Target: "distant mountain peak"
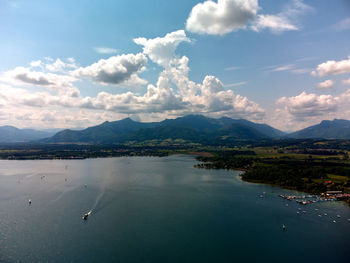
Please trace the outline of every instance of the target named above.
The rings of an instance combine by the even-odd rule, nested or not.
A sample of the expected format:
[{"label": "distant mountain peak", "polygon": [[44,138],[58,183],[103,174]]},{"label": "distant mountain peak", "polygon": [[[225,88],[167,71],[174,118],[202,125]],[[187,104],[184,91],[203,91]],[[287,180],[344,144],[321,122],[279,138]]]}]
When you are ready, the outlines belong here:
[{"label": "distant mountain peak", "polygon": [[20,129],[13,126],[6,125],[8,126],[0,126],[0,142],[3,143],[25,142],[28,142],[45,138],[51,137],[54,133],[43,131],[36,130],[32,129]]},{"label": "distant mountain peak", "polygon": [[119,121],[124,121],[125,122],[129,121],[134,122],[134,120],[133,120],[129,117],[122,119]]},{"label": "distant mountain peak", "polygon": [[302,139],[306,138],[323,139],[350,139],[350,121],[343,119],[334,119],[332,120],[324,120],[317,124],[295,132],[288,135],[286,137]]},{"label": "distant mountain peak", "polygon": [[125,123],[123,124],[128,123],[141,123],[137,121],[135,121],[129,117],[116,121],[110,122],[108,123]]}]

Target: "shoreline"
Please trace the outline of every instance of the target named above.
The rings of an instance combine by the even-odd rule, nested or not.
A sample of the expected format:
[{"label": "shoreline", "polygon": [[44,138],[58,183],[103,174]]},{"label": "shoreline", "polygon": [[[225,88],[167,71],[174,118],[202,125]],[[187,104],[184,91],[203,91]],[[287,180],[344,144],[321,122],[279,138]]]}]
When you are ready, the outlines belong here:
[{"label": "shoreline", "polygon": [[[224,168],[214,168],[202,167],[198,167],[194,164],[194,168],[199,169],[208,169],[219,170],[223,169],[237,171],[243,172],[239,175],[240,180],[247,183],[265,185],[276,187],[283,189],[290,190],[310,195],[319,195],[323,194],[321,192],[315,193],[310,192],[305,189],[298,189],[295,187],[281,185],[263,181],[264,180],[245,179],[244,176],[245,173],[248,172],[248,169],[242,168],[234,168],[230,169]],[[342,200],[337,200],[337,202],[343,202],[350,207],[350,199],[346,199]]]},{"label": "shoreline", "polygon": [[[254,184],[262,184],[271,186],[278,187],[282,189],[284,189],[296,191],[302,193],[308,194],[311,195],[315,195],[315,193],[308,192],[307,190],[299,190],[295,188],[286,186],[282,186],[277,184],[274,184],[257,180],[246,180],[241,177],[243,176],[240,176],[240,177],[242,181]],[[344,200],[335,200],[338,202],[343,202],[349,206],[350,208],[350,199],[346,199]],[[318,193],[317,195],[319,195]]]}]

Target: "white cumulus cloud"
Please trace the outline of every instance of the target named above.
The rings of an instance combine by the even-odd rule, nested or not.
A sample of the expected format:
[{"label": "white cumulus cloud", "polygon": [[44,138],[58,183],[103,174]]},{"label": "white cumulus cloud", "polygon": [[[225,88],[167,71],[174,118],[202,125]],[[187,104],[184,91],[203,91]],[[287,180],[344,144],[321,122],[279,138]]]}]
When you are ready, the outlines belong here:
[{"label": "white cumulus cloud", "polygon": [[312,93],[303,92],[296,96],[288,97],[282,97],[276,101],[276,108],[274,113],[271,117],[269,121],[270,124],[282,129],[291,131],[301,129],[319,122],[326,119],[343,118],[348,119],[350,112],[349,102],[350,98],[350,89],[338,95],[327,95],[323,94],[319,95]]},{"label": "white cumulus cloud", "polygon": [[332,89],[334,85],[334,81],[330,80],[326,80],[324,81],[317,84],[319,85],[317,85],[319,89],[327,90],[328,89]]},{"label": "white cumulus cloud", "polygon": [[73,84],[77,79],[69,75],[62,75],[51,73],[44,72],[40,71],[32,71],[31,69],[23,67],[17,67],[4,73],[1,80],[8,83],[19,86],[19,85],[34,86],[39,86],[61,94],[69,94],[74,97],[79,96],[80,92]]},{"label": "white cumulus cloud", "polygon": [[291,115],[295,118],[301,118],[323,115],[331,112],[335,112],[338,108],[338,104],[341,100],[340,97],[335,97],[331,95],[319,95],[312,93],[309,94],[304,91],[300,94],[296,96],[292,97],[283,97],[278,100],[277,104],[281,106]]},{"label": "white cumulus cloud", "polygon": [[81,67],[73,71],[73,75],[81,77],[87,77],[91,79],[96,82],[103,84],[119,84],[126,83],[130,84],[139,85],[146,84],[146,81],[138,77],[138,73],[142,72],[147,62],[147,59],[145,55],[141,53],[135,54],[125,54],[117,56],[113,56],[107,59],[102,59],[95,63],[89,66],[85,67]]},{"label": "white cumulus cloud", "polygon": [[169,66],[170,61],[174,58],[174,54],[176,49],[181,42],[190,42],[190,39],[186,35],[185,30],[179,30],[167,34],[163,37],[159,37],[151,39],[141,38],[135,38],[134,41],[137,44],[143,46],[143,52],[154,62],[164,67]]},{"label": "white cumulus cloud", "polygon": [[314,76],[317,76],[322,77],[328,75],[337,75],[346,73],[350,73],[350,57],[347,59],[339,61],[331,60],[328,61],[318,65],[316,69],[310,73]]},{"label": "white cumulus cloud", "polygon": [[302,0],[292,0],[280,13],[274,14],[267,14],[259,13],[262,9],[259,5],[257,0],[218,0],[217,2],[210,0],[208,0],[193,7],[186,23],[186,29],[190,32],[201,34],[219,35],[223,35],[240,29],[244,29],[248,28],[258,32],[267,29],[274,33],[280,33],[285,31],[300,30],[299,20],[299,16],[313,9],[313,8],[303,3]]},{"label": "white cumulus cloud", "polygon": [[42,63],[42,61],[41,60],[38,60],[30,62],[30,66],[33,67],[40,67]]},{"label": "white cumulus cloud", "polygon": [[259,8],[257,0],[218,0],[217,2],[211,1],[207,1],[200,3],[193,7],[186,23],[186,29],[191,32],[202,34],[221,35],[226,34],[235,30],[241,29],[246,27],[247,23],[251,22],[255,17]]},{"label": "white cumulus cloud", "polygon": [[45,66],[48,71],[57,72],[62,72],[68,69],[73,69],[77,68],[77,65],[75,63],[75,62],[74,58],[69,58],[67,61],[69,62],[65,62],[58,58],[53,63],[47,64]]}]

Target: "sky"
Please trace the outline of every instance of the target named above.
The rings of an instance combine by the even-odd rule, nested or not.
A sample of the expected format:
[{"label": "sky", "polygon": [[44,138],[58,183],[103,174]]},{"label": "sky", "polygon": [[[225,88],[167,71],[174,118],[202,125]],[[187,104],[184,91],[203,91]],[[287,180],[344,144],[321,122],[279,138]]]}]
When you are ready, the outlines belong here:
[{"label": "sky", "polygon": [[284,131],[292,131],[316,124],[325,119],[350,119],[350,0],[221,0],[211,1],[179,0],[175,1],[159,0],[146,1],[142,0],[77,0],[73,1],[31,0],[0,0],[0,125],[10,125],[22,128],[81,128],[130,117],[135,120],[147,122],[179,117],[189,114],[199,114],[216,118],[225,116],[237,119],[241,118],[260,123],[265,123]]}]

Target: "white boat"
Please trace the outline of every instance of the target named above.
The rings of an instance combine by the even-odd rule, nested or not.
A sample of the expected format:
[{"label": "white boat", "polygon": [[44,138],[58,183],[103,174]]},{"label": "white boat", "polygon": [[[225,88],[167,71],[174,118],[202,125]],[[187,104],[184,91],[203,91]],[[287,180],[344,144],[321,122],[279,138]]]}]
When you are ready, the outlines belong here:
[{"label": "white boat", "polygon": [[82,218],[83,220],[87,220],[88,216],[90,215],[92,211],[90,210],[88,213],[84,214]]},{"label": "white boat", "polygon": [[282,228],[284,230],[286,230],[286,227],[283,223]]}]

